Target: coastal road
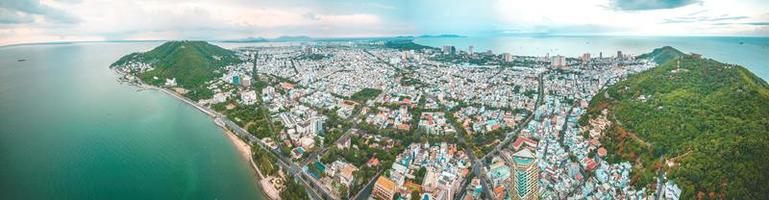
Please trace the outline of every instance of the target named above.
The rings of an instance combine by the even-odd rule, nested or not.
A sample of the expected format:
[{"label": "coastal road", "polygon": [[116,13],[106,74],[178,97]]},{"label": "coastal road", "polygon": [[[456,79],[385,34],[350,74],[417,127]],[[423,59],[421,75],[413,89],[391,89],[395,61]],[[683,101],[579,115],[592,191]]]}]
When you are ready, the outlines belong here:
[{"label": "coastal road", "polygon": [[314,199],[327,199],[325,197],[329,197],[329,199],[336,199],[338,198],[322,188],[321,188],[320,192],[316,190],[318,186],[307,182],[304,176],[296,176],[297,174],[302,172],[301,168],[297,165],[276,149],[272,149],[267,145],[244,129],[233,122],[225,116],[204,106],[200,105],[181,95],[169,89],[146,85],[143,85],[142,87],[159,90],[193,106],[202,112],[212,117],[217,125],[230,130],[243,140],[252,146],[256,144],[274,154],[279,161],[278,163],[283,168],[288,170],[291,175],[298,178],[302,184],[304,184],[307,189],[309,195]]}]

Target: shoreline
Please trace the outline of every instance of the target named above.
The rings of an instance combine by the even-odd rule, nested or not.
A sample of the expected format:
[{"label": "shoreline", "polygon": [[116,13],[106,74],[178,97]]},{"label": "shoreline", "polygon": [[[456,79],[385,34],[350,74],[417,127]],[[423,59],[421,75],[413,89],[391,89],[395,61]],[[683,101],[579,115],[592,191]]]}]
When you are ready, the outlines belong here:
[{"label": "shoreline", "polygon": [[279,193],[275,187],[269,183],[268,179],[263,176],[261,172],[255,164],[252,156],[251,145],[248,144],[225,126],[220,125],[216,123],[217,116],[224,116],[217,112],[211,113],[207,111],[197,104],[175,92],[165,88],[150,85],[143,83],[139,83],[137,86],[144,89],[154,89],[171,96],[178,100],[196,108],[198,111],[202,112],[210,117],[216,126],[220,127],[222,132],[234,146],[244,160],[249,163],[253,172],[256,172],[255,176],[259,185],[262,194],[269,199],[274,200],[279,200],[280,198]]},{"label": "shoreline", "polygon": [[258,176],[258,181],[261,187],[263,193],[269,198],[273,200],[280,200],[279,193],[275,187],[271,185],[268,185],[267,179],[263,176],[261,172],[254,162],[252,155],[251,146],[246,143],[238,137],[231,131],[225,127],[220,126],[223,132],[236,148],[239,152],[244,160],[250,164],[252,171],[256,173],[255,176]]}]

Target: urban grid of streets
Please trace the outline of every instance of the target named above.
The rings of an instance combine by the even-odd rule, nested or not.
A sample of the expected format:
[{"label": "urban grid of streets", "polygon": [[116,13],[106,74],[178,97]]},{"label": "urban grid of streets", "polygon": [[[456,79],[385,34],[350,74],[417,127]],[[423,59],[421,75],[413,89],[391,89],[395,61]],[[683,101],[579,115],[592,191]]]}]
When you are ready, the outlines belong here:
[{"label": "urban grid of streets", "polygon": [[[630,162],[608,163],[603,158],[607,153],[598,140],[608,122],[605,117],[590,121],[590,126],[580,127],[577,121],[586,111],[590,100],[603,88],[630,74],[640,72],[655,66],[653,62],[620,53],[610,56],[592,56],[588,53],[578,58],[544,55],[540,57],[514,56],[508,53],[478,52],[457,50],[452,46],[435,49],[404,50],[390,47],[385,41],[356,41],[352,42],[318,42],[298,44],[264,45],[234,49],[246,63],[226,67],[221,78],[206,83],[214,93],[213,97],[192,103],[251,144],[267,149],[278,158],[277,164],[304,186],[312,199],[370,199],[397,195],[409,199],[413,193],[432,199],[503,199],[514,196],[516,168],[510,159],[520,148],[533,150],[537,171],[536,198],[547,199],[613,197],[617,198],[640,199],[658,194],[637,189],[629,184]],[[228,118],[210,109],[214,105],[233,101],[240,105],[256,105],[269,111],[269,129],[273,136],[258,138]],[[176,86],[171,81],[164,90],[184,100],[170,89]],[[410,134],[420,134],[421,138],[409,139]],[[254,82],[265,82],[264,86],[254,87]],[[664,187],[678,188],[670,182]],[[358,155],[370,155],[361,161]],[[370,169],[374,173],[360,173]],[[519,147],[523,142],[530,147]],[[368,154],[365,150],[381,153]],[[281,122],[277,128],[272,122]]]}]

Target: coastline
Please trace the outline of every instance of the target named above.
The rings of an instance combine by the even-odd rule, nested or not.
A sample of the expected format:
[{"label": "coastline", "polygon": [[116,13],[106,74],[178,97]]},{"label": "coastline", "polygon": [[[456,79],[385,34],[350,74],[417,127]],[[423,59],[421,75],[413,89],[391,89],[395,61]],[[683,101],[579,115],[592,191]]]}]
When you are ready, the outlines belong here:
[{"label": "coastline", "polygon": [[221,127],[223,132],[227,137],[233,144],[239,152],[245,161],[249,162],[250,165],[253,171],[256,172],[256,176],[258,176],[258,181],[261,187],[263,193],[269,198],[273,200],[279,200],[280,198],[279,193],[275,187],[270,184],[267,179],[263,176],[261,172],[254,162],[252,155],[251,146],[238,137],[231,131],[225,127]]},{"label": "coastline", "polygon": [[158,90],[171,96],[194,107],[198,110],[206,114],[211,118],[215,125],[219,126],[222,130],[222,132],[235,147],[243,159],[249,163],[253,171],[256,172],[255,176],[260,186],[261,192],[268,198],[272,200],[280,200],[279,191],[264,177],[259,169],[254,162],[252,156],[251,145],[248,144],[225,126],[219,124],[215,121],[218,117],[223,115],[217,112],[212,113],[203,108],[180,94],[165,88],[150,85],[143,83],[139,83],[137,86],[144,89],[153,89]]}]

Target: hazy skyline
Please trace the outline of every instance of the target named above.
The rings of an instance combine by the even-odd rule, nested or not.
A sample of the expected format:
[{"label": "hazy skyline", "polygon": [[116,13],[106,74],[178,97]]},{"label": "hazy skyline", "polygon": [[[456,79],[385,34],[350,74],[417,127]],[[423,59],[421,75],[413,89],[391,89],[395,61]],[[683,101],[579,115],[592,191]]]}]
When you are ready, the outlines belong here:
[{"label": "hazy skyline", "polygon": [[204,0],[185,1],[165,0],[135,0],[117,1],[95,0],[2,0],[0,4],[0,45],[24,43],[68,41],[198,39],[208,40],[233,39],[252,37],[275,37],[283,35],[302,35],[314,37],[357,37],[411,35],[452,33],[472,36],[502,34],[627,35],[640,35],[701,36],[705,35],[728,36],[769,36],[769,2],[760,0],[681,0],[667,1],[645,0],[602,0],[566,1],[552,0],[522,1],[518,0],[442,1],[437,0],[419,1],[396,0],[392,1],[356,1],[348,0],[326,1],[288,1]]}]

